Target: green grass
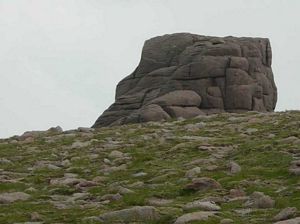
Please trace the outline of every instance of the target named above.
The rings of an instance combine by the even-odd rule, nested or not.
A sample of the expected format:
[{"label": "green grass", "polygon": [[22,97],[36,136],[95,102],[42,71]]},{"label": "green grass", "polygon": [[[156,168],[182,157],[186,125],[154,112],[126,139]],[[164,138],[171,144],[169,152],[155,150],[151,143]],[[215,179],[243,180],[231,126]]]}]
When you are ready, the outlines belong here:
[{"label": "green grass", "polygon": [[[273,116],[248,113],[236,115],[241,120],[229,121],[230,114],[221,114],[209,119],[196,118],[177,122],[138,124],[99,129],[91,136],[83,136],[75,131],[76,136],[63,137],[56,134],[41,134],[33,143],[23,144],[2,144],[8,140],[0,140],[0,158],[9,159],[12,163],[0,163],[0,169],[5,177],[13,182],[0,181],[0,192],[14,192],[18,191],[30,193],[31,197],[28,201],[19,201],[9,204],[0,206],[0,223],[10,223],[30,221],[30,214],[38,211],[45,223],[87,223],[82,219],[92,216],[97,216],[106,212],[130,207],[147,205],[150,198],[172,199],[172,203],[166,207],[157,208],[162,215],[162,220],[148,223],[174,223],[177,217],[186,213],[180,208],[186,203],[208,197],[227,197],[231,188],[242,188],[249,196],[255,191],[264,192],[276,201],[274,208],[255,210],[249,214],[242,216],[234,211],[245,208],[244,202],[224,202],[220,204],[222,209],[217,217],[204,221],[194,223],[214,224],[225,218],[233,219],[236,224],[249,223],[272,223],[272,217],[282,209],[286,207],[297,207],[300,211],[299,177],[290,174],[288,170],[293,157],[288,151],[298,146],[288,143],[284,143],[282,139],[292,136],[300,137],[299,127],[300,113],[296,112],[275,113]],[[66,173],[73,173],[86,180],[91,180],[95,177],[104,175],[101,170],[104,165],[103,159],[112,151],[104,147],[110,140],[121,142],[116,149],[129,154],[132,158],[127,165],[127,170],[110,173],[101,184],[83,190],[72,186],[50,186],[49,181],[53,178],[61,178]],[[222,185],[222,189],[199,192],[185,189],[185,185],[192,181],[184,177],[186,172],[193,167],[189,163],[198,159],[211,159],[214,152],[198,150],[200,145],[208,145],[218,147],[234,145],[234,149],[222,158],[215,161],[218,168],[213,171],[206,171],[205,164],[198,164],[202,170],[198,177],[207,177],[214,178]],[[51,196],[58,195],[70,197],[75,193],[88,192],[90,202],[97,202],[101,196],[111,193],[118,193],[113,186],[121,186],[131,189],[135,193],[123,195],[122,199],[97,207],[82,207],[78,204],[74,204],[66,209],[57,209],[51,202]],[[60,162],[68,158],[71,162],[71,167],[62,167],[58,171],[45,168],[34,170],[30,169],[39,161],[46,161]],[[90,146],[79,149],[69,149],[74,141],[89,141],[96,138]],[[230,161],[235,161],[242,167],[242,171],[235,175],[230,175],[228,165]],[[184,125],[203,122],[207,125],[196,131],[187,131]],[[183,136],[194,136],[211,137],[207,142],[202,141],[182,140]],[[249,128],[256,128],[258,131],[246,136],[242,134]],[[133,173],[144,172],[148,175],[141,177],[133,177]],[[54,136],[57,140],[47,143],[45,137]],[[91,153],[98,154],[98,158],[92,160],[87,157]],[[137,182],[144,182],[143,187],[130,187]],[[252,118],[258,119],[258,122],[250,123],[246,121]],[[170,135],[175,137],[161,140],[164,135]],[[34,192],[25,191],[30,187],[35,188]],[[267,137],[271,133],[275,134],[274,138]],[[71,161],[72,156],[81,158]]]}]

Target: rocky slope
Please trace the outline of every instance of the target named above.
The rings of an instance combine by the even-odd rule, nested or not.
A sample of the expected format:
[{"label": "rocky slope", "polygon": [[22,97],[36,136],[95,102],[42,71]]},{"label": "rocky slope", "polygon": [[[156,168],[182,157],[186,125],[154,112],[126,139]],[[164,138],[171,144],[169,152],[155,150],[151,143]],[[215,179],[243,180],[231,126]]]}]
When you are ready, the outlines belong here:
[{"label": "rocky slope", "polygon": [[0,140],[0,223],[158,223],[169,224],[198,223],[211,224],[215,223],[292,224],[300,223],[300,137],[300,111],[295,111],[265,114],[253,112],[241,114],[223,114],[197,117],[192,119],[182,119],[165,122],[153,122],[96,129],[84,128],[64,132],[57,127],[44,132],[28,132],[23,135]]}]

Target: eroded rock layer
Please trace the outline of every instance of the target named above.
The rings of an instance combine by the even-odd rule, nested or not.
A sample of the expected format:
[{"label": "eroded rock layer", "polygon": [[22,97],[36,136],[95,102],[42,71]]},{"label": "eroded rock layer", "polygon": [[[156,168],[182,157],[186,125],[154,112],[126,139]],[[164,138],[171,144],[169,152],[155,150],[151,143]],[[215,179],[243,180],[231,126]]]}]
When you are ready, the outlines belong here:
[{"label": "eroded rock layer", "polygon": [[141,60],[135,71],[117,84],[115,102],[98,118],[94,125],[96,127],[120,124],[165,120],[165,119],[182,117],[187,118],[199,115],[226,112],[260,111],[265,112],[274,110],[277,99],[277,91],[271,67],[272,57],[270,42],[267,38],[229,37],[222,38],[183,33],[167,35],[155,37],[146,41],[143,48]]}]

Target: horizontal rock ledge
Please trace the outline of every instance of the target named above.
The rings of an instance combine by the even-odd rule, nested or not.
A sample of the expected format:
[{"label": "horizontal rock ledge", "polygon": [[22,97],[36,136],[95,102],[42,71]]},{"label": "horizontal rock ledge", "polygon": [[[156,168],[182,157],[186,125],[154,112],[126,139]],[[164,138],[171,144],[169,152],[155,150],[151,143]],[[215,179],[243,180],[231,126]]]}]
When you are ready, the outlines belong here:
[{"label": "horizontal rock ledge", "polygon": [[97,120],[93,126],[95,127],[152,121],[158,121],[181,117],[188,118],[200,115],[215,113],[255,111],[266,112],[274,111],[277,100],[277,90],[274,80],[271,66],[272,60],[272,53],[269,39],[265,38],[237,37],[216,37],[199,35],[187,33],[175,33],[152,38],[146,41],[143,48],[140,63],[133,73],[126,77],[118,83],[116,91],[116,100]]}]

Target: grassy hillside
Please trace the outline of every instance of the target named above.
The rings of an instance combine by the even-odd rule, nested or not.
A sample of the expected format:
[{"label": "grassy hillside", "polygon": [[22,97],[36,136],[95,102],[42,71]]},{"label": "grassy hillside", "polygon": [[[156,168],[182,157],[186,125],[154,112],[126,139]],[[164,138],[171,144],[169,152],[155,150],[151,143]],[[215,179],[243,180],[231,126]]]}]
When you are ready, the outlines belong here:
[{"label": "grassy hillside", "polygon": [[[208,224],[219,223],[275,223],[281,219],[289,219],[299,216],[300,204],[300,111],[295,111],[263,114],[252,112],[241,114],[224,114],[158,123],[154,122],[97,129],[84,129],[62,132],[58,128],[42,132],[30,132],[23,135],[0,140],[0,223],[127,223],[204,223]],[[275,216],[286,207],[295,207],[281,213],[283,217]]]}]

